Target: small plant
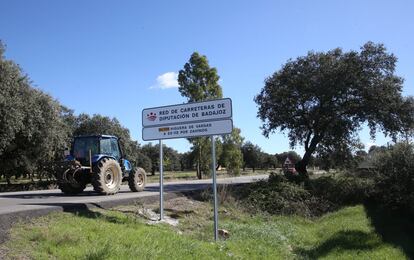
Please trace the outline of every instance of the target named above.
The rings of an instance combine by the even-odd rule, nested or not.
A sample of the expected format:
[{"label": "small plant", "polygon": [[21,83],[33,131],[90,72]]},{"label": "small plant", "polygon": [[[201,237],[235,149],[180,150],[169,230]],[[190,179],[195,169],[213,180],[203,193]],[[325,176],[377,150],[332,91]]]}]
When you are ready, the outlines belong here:
[{"label": "small plant", "polygon": [[219,185],[218,187],[218,191],[219,203],[222,204],[231,200],[232,200],[230,190],[231,189],[227,186],[229,185]]}]

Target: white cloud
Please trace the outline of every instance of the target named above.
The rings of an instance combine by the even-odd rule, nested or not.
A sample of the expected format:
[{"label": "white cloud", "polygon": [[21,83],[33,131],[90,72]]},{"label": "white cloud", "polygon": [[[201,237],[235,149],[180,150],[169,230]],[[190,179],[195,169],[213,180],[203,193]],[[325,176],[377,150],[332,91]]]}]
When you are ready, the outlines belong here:
[{"label": "white cloud", "polygon": [[166,73],[159,75],[156,79],[156,85],[150,87],[150,89],[162,89],[175,88],[179,87],[178,80],[178,73],[174,72],[166,72]]}]

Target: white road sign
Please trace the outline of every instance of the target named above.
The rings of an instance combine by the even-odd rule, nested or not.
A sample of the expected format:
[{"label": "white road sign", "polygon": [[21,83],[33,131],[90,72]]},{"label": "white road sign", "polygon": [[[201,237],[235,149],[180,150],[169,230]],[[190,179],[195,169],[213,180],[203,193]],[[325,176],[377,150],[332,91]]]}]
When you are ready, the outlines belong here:
[{"label": "white road sign", "polygon": [[233,131],[232,114],[232,103],[230,98],[221,99],[195,103],[191,103],[144,109],[142,112],[142,137],[144,141],[159,140],[160,154],[159,166],[160,170],[160,220],[163,220],[163,156],[162,147],[163,139],[186,138],[201,136],[210,136],[212,144],[211,148],[212,154],[212,171],[214,202],[214,239],[218,240],[218,215],[217,188],[215,162],[216,158],[215,153],[215,139],[214,135],[220,135],[229,134]]},{"label": "white road sign", "polygon": [[227,98],[223,99],[219,99],[209,101],[181,104],[161,107],[149,108],[142,110],[142,127],[148,127],[179,124],[194,122],[201,122],[228,119],[232,117],[232,104],[231,99]]},{"label": "white road sign", "polygon": [[165,126],[149,127],[143,128],[142,133],[143,140],[146,141],[166,139],[182,138],[186,138],[200,136],[207,136],[216,135],[227,134],[231,133],[233,128],[233,124],[231,119],[227,119],[223,120],[203,122],[199,122],[180,124]]}]

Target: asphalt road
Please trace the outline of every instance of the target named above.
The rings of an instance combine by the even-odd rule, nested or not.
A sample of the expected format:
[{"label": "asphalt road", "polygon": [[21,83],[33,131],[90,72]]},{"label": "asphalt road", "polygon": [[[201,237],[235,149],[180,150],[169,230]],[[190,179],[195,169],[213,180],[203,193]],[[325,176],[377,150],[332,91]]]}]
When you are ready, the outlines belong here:
[{"label": "asphalt road", "polygon": [[[131,192],[127,185],[122,185],[120,193],[110,196],[100,195],[95,193],[90,186],[82,193],[78,195],[64,195],[59,189],[35,191],[17,192],[10,192],[0,193],[0,216],[13,214],[22,215],[21,213],[31,211],[39,213],[44,212],[75,207],[83,204],[112,205],[120,204],[140,198],[157,196],[159,193],[159,187],[158,183],[152,183],[147,185],[143,192]],[[211,185],[211,179],[200,180],[182,181],[164,183],[164,190],[165,194],[176,192],[205,189]],[[259,175],[255,176],[247,176],[228,178],[218,179],[218,184],[237,184],[253,182],[258,180],[267,178],[267,175]]]}]

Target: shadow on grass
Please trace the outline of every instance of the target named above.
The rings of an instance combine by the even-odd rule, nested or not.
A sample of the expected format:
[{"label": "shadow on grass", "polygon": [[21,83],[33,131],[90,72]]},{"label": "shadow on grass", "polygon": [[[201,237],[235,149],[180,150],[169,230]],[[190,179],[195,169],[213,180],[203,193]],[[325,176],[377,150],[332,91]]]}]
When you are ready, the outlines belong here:
[{"label": "shadow on grass", "polygon": [[296,253],[306,258],[315,259],[326,256],[328,254],[333,251],[341,252],[351,250],[371,250],[381,245],[381,244],[375,236],[374,234],[369,233],[361,231],[353,230],[348,231],[342,231],[338,232],[313,249],[300,249],[296,250]]},{"label": "shadow on grass", "polygon": [[381,237],[384,242],[389,243],[402,249],[403,251],[409,259],[414,259],[414,216],[410,215],[406,213],[398,212],[392,212],[384,210],[372,203],[365,203],[365,211],[371,222],[371,224],[375,230]]},{"label": "shadow on grass", "polygon": [[111,223],[118,224],[126,224],[130,221],[126,218],[120,218],[120,217],[103,214],[102,212],[95,210],[91,210],[94,208],[98,208],[104,210],[108,210],[96,203],[92,203],[88,204],[84,203],[40,203],[38,204],[24,204],[27,205],[33,205],[50,206],[61,207],[63,212],[68,212],[80,217],[94,219],[98,219],[106,221]]}]

